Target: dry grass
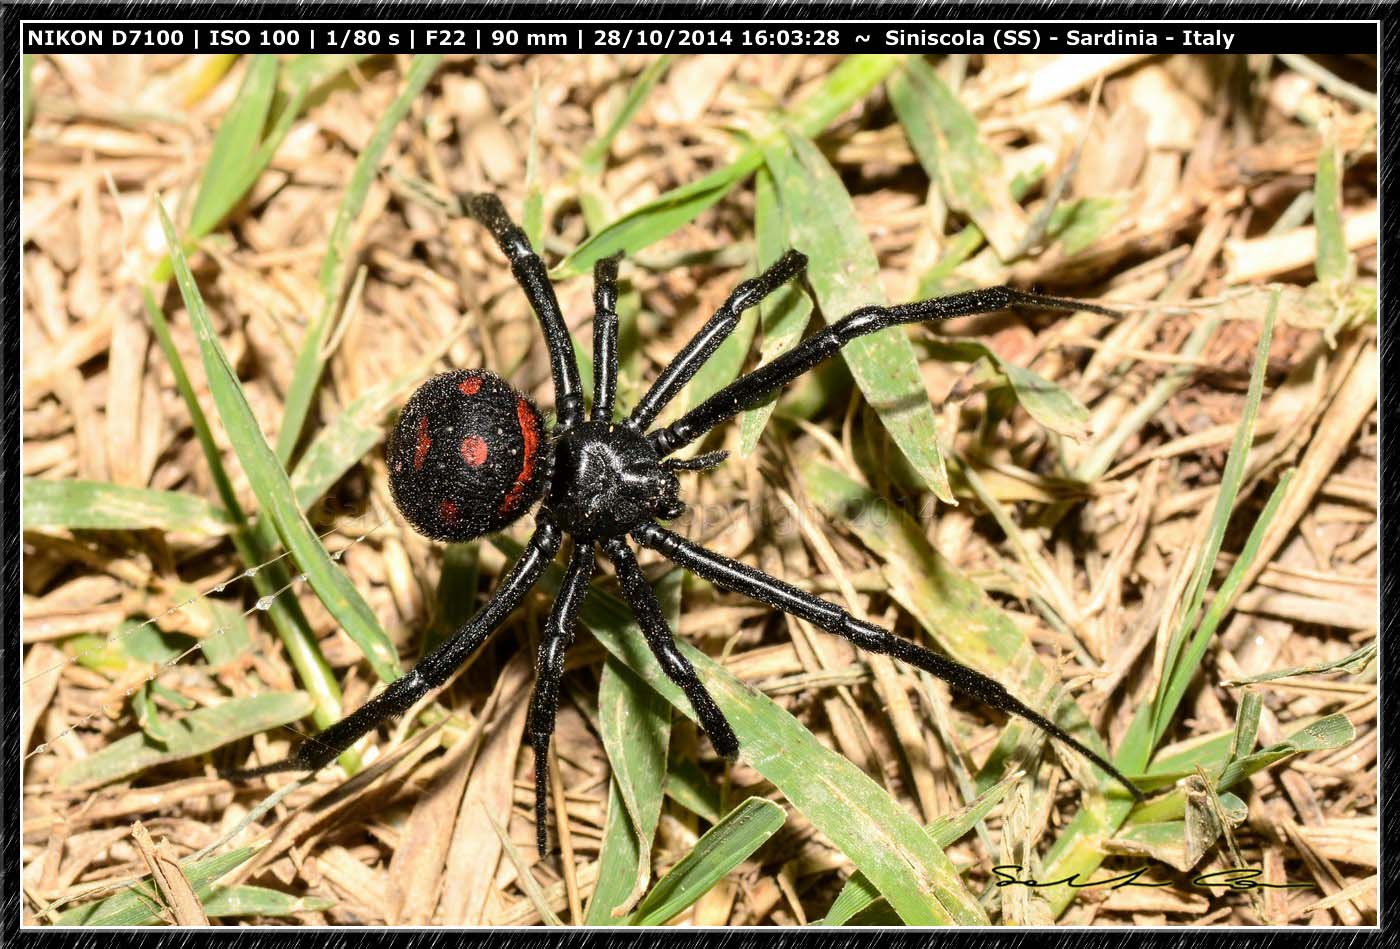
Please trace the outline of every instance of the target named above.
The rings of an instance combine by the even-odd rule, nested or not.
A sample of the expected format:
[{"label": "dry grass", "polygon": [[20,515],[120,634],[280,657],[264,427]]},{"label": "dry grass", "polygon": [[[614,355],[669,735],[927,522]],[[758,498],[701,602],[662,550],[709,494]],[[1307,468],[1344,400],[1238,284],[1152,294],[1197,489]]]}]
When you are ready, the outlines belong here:
[{"label": "dry grass", "polygon": [[[1239,416],[1271,280],[1284,288],[1242,504],[1256,512],[1284,467],[1299,468],[1248,581],[1167,736],[1175,742],[1232,729],[1241,692],[1224,681],[1338,660],[1377,636],[1376,325],[1333,328],[1337,304],[1311,287],[1316,243],[1300,200],[1314,185],[1321,120],[1331,121],[1347,164],[1341,206],[1360,285],[1375,283],[1375,118],[1269,57],[1173,57],[1104,65],[1099,75],[1061,76],[1067,63],[1006,55],[972,62],[960,90],[987,141],[1013,170],[1045,165],[1047,188],[1066,171],[1066,197],[1111,196],[1118,215],[1088,247],[1071,255],[1058,242],[1007,267],[984,251],[955,273],[965,283],[1011,282],[1138,306],[1118,325],[1006,313],[948,325],[939,332],[982,339],[1003,358],[1056,381],[1091,408],[1090,436],[1079,445],[1050,437],[1019,409],[982,439],[985,400],[964,363],[920,362],[945,435],[1019,527],[1012,539],[963,482],[956,509],[916,496],[907,504],[931,543],[996,599],[1075,689],[1111,748],[1156,685],[1185,557],[1199,544]],[[36,114],[24,152],[24,474],[218,495],[141,305],[139,282],[164,252],[152,199],[189,196],[245,64],[187,99],[205,59],[55,56],[35,62]],[[235,842],[271,841],[235,878],[325,903],[279,919],[298,924],[534,924],[547,912],[576,921],[597,877],[610,774],[593,719],[602,650],[586,635],[571,654],[556,742],[565,859],[534,857],[529,752],[521,747],[533,636],[549,602],[536,594],[438,702],[455,713],[435,730],[389,728],[363,749],[370,769],[350,781],[332,767],[246,828]],[[578,156],[612,114],[644,60],[596,58],[449,60],[396,133],[351,240],[364,285],[337,325],[315,411],[324,422],[377,382],[445,351],[444,365],[490,367],[549,406],[548,367],[537,328],[499,256],[470,221],[449,222],[412,196],[407,181],[495,191],[519,214],[537,81],[538,176],[545,188],[545,257],[556,261],[588,235],[576,201]],[[31,530],[24,535],[24,721],[24,777],[25,917],[209,846],[240,823],[264,791],[218,780],[211,756],[173,762],[98,788],[60,788],[57,774],[138,727],[121,695],[151,670],[67,662],[76,633],[108,634],[125,617],[158,617],[161,630],[208,636],[213,620],[180,604],[180,582],[205,591],[244,569],[226,538],[203,532]],[[1378,861],[1375,667],[1362,675],[1310,674],[1262,683],[1261,745],[1324,713],[1344,711],[1358,730],[1350,745],[1288,759],[1234,789],[1250,807],[1232,842],[1247,866],[1313,888],[1232,893],[1190,887],[1188,873],[1163,890],[1086,890],[1059,919],[1075,924],[1374,923]],[[210,311],[265,432],[275,434],[304,325],[320,304],[316,273],[351,166],[403,80],[402,62],[366,62],[308,108],[242,206],[192,259]],[[861,662],[847,645],[698,584],[686,588],[680,634],[770,695],[927,822],[964,804],[958,770],[993,749],[1005,722],[888,662]],[[683,531],[914,636],[871,550],[813,503],[798,466],[814,457],[866,479],[880,496],[910,496],[887,473],[877,421],[839,375],[795,393],[806,423],[772,423],[758,451],[684,485],[696,506]],[[830,57],[712,57],[678,61],[616,141],[600,188],[610,218],[724,164],[735,147],[728,131],[774,103],[797,101],[833,68]],[[907,299],[963,223],[936,200],[880,90],[817,139],[851,192],[892,301]],[[641,303],[623,405],[713,310],[749,262],[754,208],[751,182],[645,253],[630,278]],[[371,451],[312,517],[332,551],[389,518],[345,555],[343,567],[409,662],[437,619],[441,550],[392,517],[382,458]],[[681,918],[693,924],[796,924],[825,915],[850,863],[793,810],[783,830]],[[1048,755],[1028,788],[948,852],[977,892],[993,866],[1052,838],[1084,801]],[[162,674],[160,683],[197,703],[299,687],[279,642],[256,611],[245,621],[252,647],[217,668],[194,656]],[[295,589],[351,709],[369,696],[374,673],[307,588]],[[671,755],[734,802],[773,788],[743,762],[727,771],[688,721],[678,718]],[[655,879],[691,848],[704,824],[668,797],[653,848]],[[572,329],[587,340],[591,282],[573,278],[559,288]],[[470,547],[484,596],[505,560],[492,545]],[[994,900],[1005,920],[1049,920],[1024,893]],[[166,304],[186,364],[200,360],[177,297]],[[285,728],[252,739],[261,760],[279,758],[298,736]],[[1374,66],[1339,59],[1322,65],[1373,90]],[[1222,843],[1196,869],[1237,865]],[[229,463],[241,501],[257,508],[236,461]],[[166,920],[202,915],[186,893]],[[1102,77],[1101,101],[1086,134],[1092,83]],[[222,598],[244,608],[254,599],[235,583]],[[1199,346],[1191,337],[1212,315],[1223,321]],[[217,417],[200,374],[194,378],[207,415]],[[1245,539],[1232,528],[1222,568]],[[1079,471],[1087,491],[1055,478]]]}]

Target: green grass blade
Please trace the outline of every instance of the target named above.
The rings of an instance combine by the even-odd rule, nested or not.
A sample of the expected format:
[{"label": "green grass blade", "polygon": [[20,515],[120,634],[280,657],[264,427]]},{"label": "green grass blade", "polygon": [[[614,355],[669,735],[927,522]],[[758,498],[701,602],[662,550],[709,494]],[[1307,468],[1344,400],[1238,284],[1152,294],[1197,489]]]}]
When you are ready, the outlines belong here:
[{"label": "green grass blade", "polygon": [[625,214],[592,235],[552,271],[550,277],[559,280],[586,273],[597,260],[620,251],[631,255],[665,237],[691,221],[722,198],[736,185],[760,165],[761,159],[755,150],[747,149],[734,162],[698,180],[667,192],[643,206]]},{"label": "green grass blade", "polygon": [[[1332,713],[1299,728],[1275,744],[1235,759],[1228,754],[1234,733],[1228,731],[1210,742],[1197,745],[1188,752],[1153,764],[1153,774],[1162,785],[1175,784],[1201,770],[1218,775],[1215,782],[1216,790],[1225,791],[1237,786],[1250,776],[1295,755],[1319,751],[1340,749],[1356,739],[1355,727],[1344,713]],[[1185,790],[1179,787],[1166,794],[1155,798],[1135,811],[1125,824],[1149,823],[1178,819],[1186,813],[1187,797]]]},{"label": "green grass blade", "polygon": [[1210,641],[1222,620],[1237,598],[1244,576],[1253,564],[1266,531],[1275,516],[1295,473],[1291,468],[1280,479],[1253,527],[1240,554],[1227,575],[1200,624],[1191,638],[1169,680],[1160,705],[1159,724],[1163,727],[1154,735],[1154,745],[1160,741],[1166,724],[1174,714],[1186,689],[1199,666]]},{"label": "green grass blade", "polygon": [[1324,133],[1324,143],[1318,155],[1314,189],[1314,219],[1317,245],[1315,271],[1319,282],[1333,282],[1343,280],[1348,274],[1350,263],[1343,225],[1341,180],[1343,172],[1343,160],[1334,129],[1328,128]]},{"label": "green grass blade", "polygon": [[[265,140],[262,135],[277,87],[278,63],[272,55],[259,55],[251,63],[234,103],[220,124],[196,198],[186,238],[186,247],[211,232],[244,197],[268,165],[306,101],[307,87],[297,85]],[[168,255],[157,264],[150,279],[153,284],[164,284],[171,275]]]},{"label": "green grass blade", "polygon": [[299,459],[291,475],[291,480],[299,507],[305,511],[336,484],[338,480],[384,438],[384,416],[414,384],[424,378],[421,368],[414,368],[368,389],[349,403],[342,412],[319,430]]},{"label": "green grass blade", "polygon": [[[198,191],[186,240],[191,244],[212,231],[248,192],[269,163],[312,92],[365,57],[365,55],[308,55],[294,58],[279,70],[276,58],[269,55],[254,57],[234,102],[222,120]],[[258,141],[278,91],[288,98],[267,137]],[[150,282],[163,285],[170,277],[170,262],[167,256],[154,269]],[[228,66],[219,63],[208,71],[219,77]],[[232,61],[235,57],[214,57]]]},{"label": "green grass blade", "polygon": [[525,173],[525,193],[522,216],[522,227],[532,248],[543,247],[543,190],[539,180],[538,157],[539,97],[538,78],[531,84],[531,121]]},{"label": "green grass blade", "polygon": [[1195,773],[1199,768],[1218,769],[1230,759],[1230,750],[1234,741],[1236,728],[1192,737],[1183,741],[1163,748],[1154,758],[1144,773],[1144,777]]},{"label": "green grass blade", "polygon": [[[152,289],[149,285],[143,291],[143,302],[154,333],[172,371],[176,386],[189,414],[192,427],[210,470],[211,477],[224,508],[235,522],[246,527],[246,517],[238,500],[207,419],[198,400],[183,361],[175,344],[162,308],[156,300]],[[248,564],[252,566],[262,560]]]},{"label": "green grass blade", "polygon": [[158,663],[176,659],[182,653],[194,642],[193,638],[181,633],[166,633],[151,625],[143,625],[124,638],[121,645],[124,652],[137,661]]},{"label": "green grass blade", "polygon": [[733,809],[699,839],[694,848],[657,882],[628,923],[641,926],[661,926],[686,910],[757,849],[783,825],[786,815],[781,806],[762,798],[752,796]]},{"label": "green grass blade", "polygon": [[157,745],[164,745],[170,736],[165,720],[159,716],[155,698],[151,688],[152,683],[146,682],[137,688],[129,701],[138,727],[145,736]]},{"label": "green grass blade", "polygon": [[[243,109],[232,110],[220,127],[192,214],[186,241],[197,240],[212,231],[250,190],[269,164],[305,104],[308,88],[304,83],[294,87],[267,136],[258,144],[271,103],[267,85],[275,92],[277,70],[260,68],[256,87],[246,83],[238,98]],[[271,71],[270,81],[264,74]],[[249,101],[242,102],[245,92]]]},{"label": "green grass blade", "polygon": [[[691,662],[732,725],[740,741],[743,759],[770,782],[869,877],[908,925],[987,924],[985,913],[963,884],[953,866],[906,810],[857,766],[823,744],[794,717],[763,694],[735,678],[724,667],[682,641],[679,648]],[[654,690],[688,717],[694,714],[682,691],[661,671],[625,605],[617,598],[594,589],[581,611],[580,620],[607,650],[620,658]],[[521,549],[518,543],[496,534],[489,541],[513,558]],[[541,586],[551,592],[557,591],[561,573],[556,566],[546,573]]]},{"label": "green grass blade", "polygon": [[266,917],[278,917],[325,910],[335,906],[335,900],[309,896],[301,897],[264,887],[248,885],[238,885],[214,888],[207,898],[201,898],[201,904],[207,916],[214,918],[249,916]]},{"label": "green grass blade", "polygon": [[[946,849],[966,834],[980,821],[1023,779],[1024,775],[1013,775],[994,785],[956,813],[942,816],[927,825],[925,830],[938,847]],[[835,926],[846,924],[857,914],[883,899],[864,874],[858,870],[848,879],[820,925]]]},{"label": "green grass blade", "polygon": [[[106,899],[75,907],[60,915],[54,924],[60,926],[126,926],[149,925],[160,921],[159,910],[164,902],[150,879],[144,879],[136,884]],[[210,895],[214,882],[247,861],[259,850],[261,846],[247,846],[225,854],[209,857],[181,868],[201,902]]]},{"label": "green grass blade", "polygon": [[650,840],[643,842],[640,838],[622,795],[621,784],[616,780],[609,780],[607,816],[599,858],[599,870],[596,884],[585,913],[585,926],[605,926],[620,925],[620,920],[612,916],[612,908],[626,905],[634,892],[643,852],[650,853]]},{"label": "green grass blade", "polygon": [[795,109],[789,119],[791,126],[801,134],[809,138],[817,136],[850,107],[862,99],[906,60],[903,55],[854,55],[844,58],[830,73],[820,88],[816,90]]},{"label": "green grass blade", "polygon": [[35,95],[33,85],[33,74],[34,54],[27,53],[21,55],[21,135],[26,134],[33,120],[35,103]]},{"label": "green grass blade", "polygon": [[208,665],[216,670],[235,660],[252,647],[252,639],[240,608],[225,600],[203,596],[199,590],[187,584],[175,584],[170,592],[172,597],[177,603],[196,599],[196,615],[202,619],[208,629],[215,630],[216,634],[200,640],[201,650]]},{"label": "green grass blade", "polygon": [[[766,364],[790,349],[799,342],[811,318],[812,301],[794,281],[776,291],[762,302],[758,308],[763,332],[759,364]],[[756,176],[755,228],[759,270],[775,263],[788,248],[789,223],[771,175],[767,168],[761,168]],[[747,456],[753,453],[775,407],[780,394],[775,393],[767,403],[741,414],[740,455]]]},{"label": "green grass blade", "polygon": [[[634,906],[650,882],[652,842],[660,816],[666,772],[671,720],[670,706],[614,657],[608,656],[605,663],[598,694],[598,717],[600,730],[612,773],[609,809],[602,848],[598,881],[586,915],[587,925],[613,925]],[[657,594],[667,619],[674,625],[679,617],[681,575],[677,572],[658,585]]]},{"label": "green grass blade", "polygon": [[1237,713],[1235,730],[1232,736],[1229,752],[1229,758],[1232,762],[1252,753],[1257,739],[1262,702],[1262,697],[1258,691],[1253,689],[1246,689],[1241,697]]},{"label": "green grass blade", "polygon": [[25,528],[51,527],[81,529],[189,531],[209,535],[228,533],[233,523],[226,511],[197,496],[181,492],[132,487],[113,483],[75,480],[57,480],[25,477],[22,485],[23,524]]},{"label": "green grass blade", "polygon": [[1344,713],[1333,713],[1303,727],[1288,736],[1283,742],[1228,763],[1221,773],[1217,782],[1219,789],[1227,789],[1237,785],[1250,775],[1284,758],[1297,754],[1340,749],[1356,739],[1355,727]]},{"label": "green grass blade", "polygon": [[476,594],[479,584],[480,551],[478,541],[446,544],[443,548],[441,571],[435,594],[435,600],[432,623],[423,631],[420,655],[427,655],[459,629],[476,611]]},{"label": "green grass blade", "polygon": [[589,143],[581,153],[579,160],[579,171],[582,176],[595,178],[602,174],[607,156],[618,134],[629,124],[658,82],[665,74],[675,59],[673,54],[663,54],[652,60],[639,74],[629,89],[623,103],[602,134]]},{"label": "green grass blade", "polygon": [[[812,142],[796,134],[788,135],[789,149],[771,148],[764,153],[788,221],[791,244],[809,257],[808,278],[828,324],[863,306],[886,303],[880,281],[878,261],[839,176]],[[868,402],[875,408],[884,426],[924,483],[945,503],[955,504],[938,440],[937,426],[912,345],[903,327],[892,327],[853,341],[839,351]]]},{"label": "green grass blade", "polygon": [[[66,638],[63,646],[73,660],[114,680],[131,668],[130,662],[159,663],[182,657],[196,646],[204,653],[209,666],[217,668],[234,659],[251,645],[242,611],[228,601],[207,597],[190,584],[174,583],[168,590],[171,600],[184,604],[183,611],[197,613],[199,621],[212,632],[199,639],[177,632],[166,632],[157,625],[163,617],[127,618],[118,623],[114,631],[99,635],[83,633]],[[194,708],[193,702],[172,692],[167,698],[184,708]],[[109,643],[109,635],[117,641]]]},{"label": "green grass blade", "polygon": [[99,672],[114,680],[133,670],[133,663],[146,664],[158,664],[174,658],[187,651],[196,641],[193,637],[180,633],[166,633],[153,624],[130,617],[118,623],[115,632],[116,642],[112,642],[104,635],[80,634],[64,640],[65,649],[81,665]]},{"label": "green grass blade", "polygon": [[407,113],[413,101],[435,74],[443,58],[440,54],[415,57],[405,79],[404,87],[380,118],[364,150],[358,158],[337,211],[319,273],[319,280],[323,293],[328,296],[334,294],[345,272],[349,230],[363,207],[369,188],[377,173],[379,163],[399,123]]},{"label": "green grass blade", "polygon": [[[105,636],[84,633],[70,637],[64,641],[65,651],[72,655],[74,661],[87,668],[104,674],[113,679],[128,668],[128,659],[123,648],[109,644]],[[128,636],[138,625],[138,621],[128,618],[118,623],[115,632],[119,639]]]},{"label": "green grass blade", "polygon": [[302,85],[311,93],[337,78],[355,65],[367,58],[369,54],[304,54],[296,57],[285,64],[282,71],[283,76],[282,91],[290,91]]},{"label": "green grass blade", "polygon": [[408,111],[412,103],[436,72],[443,57],[434,55],[414,58],[402,90],[381,117],[365,149],[358,158],[334,221],[319,275],[322,304],[320,310],[308,325],[297,358],[285,402],[282,425],[276,441],[276,455],[284,465],[288,463],[299,440],[325,364],[322,353],[325,337],[333,317],[339,309],[348,257],[350,228],[361,211],[380,162],[396,128]]},{"label": "green grass blade", "polygon": [[[1208,530],[1206,543],[1196,564],[1188,590],[1189,599],[1181,613],[1182,621],[1169,643],[1157,694],[1150,706],[1152,724],[1150,746],[1155,748],[1175,711],[1176,705],[1196,667],[1193,661],[1178,661],[1186,642],[1186,633],[1196,626],[1205,596],[1244,476],[1262,392],[1278,299],[1277,291],[1272,296],[1258,343],[1242,414],[1221,479],[1221,484]],[[1275,509],[1282,495],[1277,492],[1271,502]]]},{"label": "green grass blade", "polygon": [[704,773],[694,761],[688,759],[672,757],[669,763],[665,787],[666,795],[692,813],[712,823],[719,821],[721,809],[721,793],[710,777]]},{"label": "green grass blade", "polygon": [[355,398],[334,418],[322,427],[311,440],[290,474],[300,508],[307,510],[384,438],[386,414],[409,392],[429,374],[439,354],[433,354],[386,381],[367,389]]},{"label": "green grass blade", "polygon": [[[700,179],[663,194],[644,205],[625,214],[595,233],[559,264],[551,274],[557,280],[587,272],[597,260],[619,251],[632,254],[672,233],[721,199],[728,191],[763,164],[762,149],[758,143],[744,148],[732,163]],[[861,99],[899,64],[901,57],[884,55],[857,55],[845,58],[831,73],[821,87],[800,105],[790,120],[793,126],[806,136],[816,136],[845,110]]]},{"label": "green grass blade", "polygon": [[130,735],[111,744],[91,756],[76,761],[59,774],[58,784],[65,787],[98,785],[133,775],[153,766],[196,756],[242,738],[296,721],[311,713],[312,701],[302,692],[266,694],[226,701],[218,705],[199,709],[182,718],[165,722],[168,739],[162,744],[153,743],[144,732]]},{"label": "green grass blade", "polygon": [[288,476],[265,439],[242,392],[238,377],[215,333],[173,227],[162,206],[158,205],[179,288],[196,332],[210,389],[232,443],[266,515],[271,518],[281,539],[296,560],[323,604],[365,655],[379,677],[390,682],[399,675],[397,654],[373,613],[348,578],[335,565],[298,506]]},{"label": "green grass blade", "polygon": [[159,744],[165,744],[170,740],[171,734],[166,720],[159,716],[159,708],[156,704],[156,699],[160,698],[174,705],[182,711],[188,712],[197,707],[197,703],[155,680],[142,684],[138,691],[137,696],[133,696],[133,705],[138,698],[144,705],[145,720],[138,723],[144,732]]},{"label": "green grass blade", "polygon": [[673,54],[663,54],[651,61],[635,79],[618,111],[611,119],[606,129],[581,152],[577,170],[579,201],[589,233],[596,232],[606,225],[606,212],[601,186],[601,179],[605,169],[608,154],[617,136],[630,122],[674,60]]},{"label": "green grass blade", "polygon": [[1071,257],[1092,245],[1110,230],[1125,209],[1119,199],[1105,196],[1090,196],[1057,207],[1051,216],[1047,228],[1047,235],[1059,241],[1065,255]]},{"label": "green grass blade", "polygon": [[279,66],[277,58],[270,54],[259,54],[250,59],[242,84],[234,101],[223,118],[216,134],[191,214],[188,233],[195,240],[210,232],[247,190],[249,157],[257,151],[276,91]]},{"label": "green grass blade", "polygon": [[1222,684],[1229,686],[1246,685],[1300,675],[1306,675],[1340,671],[1355,675],[1359,674],[1372,664],[1378,654],[1378,642],[1373,640],[1353,652],[1338,660],[1268,672],[1257,675],[1231,680]]},{"label": "green grass blade", "polygon": [[1081,402],[1066,390],[1031,370],[1003,360],[989,346],[974,340],[952,340],[932,338],[926,344],[933,357],[947,361],[976,361],[986,359],[990,364],[996,381],[1010,389],[1017,401],[1038,424],[1052,431],[1078,438],[1084,435],[1089,419],[1089,411]]},{"label": "green grass blade", "polygon": [[[250,190],[269,164],[295,120],[300,114],[308,98],[308,88],[304,85],[298,85],[292,91],[268,135],[249,159],[245,159],[242,165],[242,177],[238,179],[236,189],[240,198]],[[224,215],[220,214],[210,226],[210,230]]]},{"label": "green grass blade", "polygon": [[[1221,821],[1222,815],[1229,827],[1239,826],[1247,818],[1248,810],[1243,801],[1233,794],[1217,795],[1209,791],[1199,775],[1191,775],[1185,782],[1192,792],[1186,798],[1186,812],[1181,819],[1156,822],[1135,822],[1123,829],[1113,841],[1113,849],[1116,853],[1137,856],[1165,863],[1181,873],[1190,871],[1220,839],[1225,828]],[[1220,808],[1218,813],[1214,802],[1219,801]]]},{"label": "green grass blade", "polygon": [[888,84],[890,101],[913,150],[930,178],[937,184],[947,206],[970,217],[1002,259],[1009,260],[1029,226],[1028,217],[1011,196],[1008,177],[996,152],[980,141],[976,121],[922,57],[911,57]]},{"label": "green grass blade", "polygon": [[[155,336],[168,362],[222,504],[236,525],[230,538],[247,569],[258,568],[252,579],[259,597],[273,596],[268,614],[301,682],[315,704],[313,720],[319,728],[326,728],[342,717],[341,692],[306,617],[295,598],[275,596],[291,581],[285,562],[274,560],[275,532],[266,519],[251,527],[235,494],[205,414],[197,398],[163,312],[149,287],[143,290],[143,302]],[[359,755],[351,749],[338,759],[351,774],[359,769]]]}]

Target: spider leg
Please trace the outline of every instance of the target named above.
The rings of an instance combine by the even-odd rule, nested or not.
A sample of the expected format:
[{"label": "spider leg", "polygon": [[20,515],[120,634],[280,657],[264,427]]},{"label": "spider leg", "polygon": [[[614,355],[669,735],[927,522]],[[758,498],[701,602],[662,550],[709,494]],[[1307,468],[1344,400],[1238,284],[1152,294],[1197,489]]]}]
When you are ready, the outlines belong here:
[{"label": "spider leg", "polygon": [[858,619],[832,602],[801,590],[756,569],[709,550],[653,522],[631,532],[635,540],[718,586],[750,597],[805,620],[823,630],[846,638],[858,647],[873,653],[888,655],[931,674],[982,703],[1023,718],[1093,762],[1129,790],[1136,799],[1143,800],[1142,792],[1099,753],[1095,752],[1035,710],[1009,693],[1001,684],[987,676],[870,623]]},{"label": "spider leg", "polygon": [[611,422],[616,398],[618,367],[618,317],[616,312],[618,293],[618,264],[622,255],[618,254],[597,260],[594,271],[595,289],[594,293],[595,311],[593,335],[594,398],[590,417],[594,421]]},{"label": "spider leg", "polygon": [[285,759],[258,767],[225,772],[223,776],[231,780],[243,780],[275,772],[319,770],[377,725],[406,711],[430,691],[444,684],[451,675],[513,611],[539,579],[557,552],[562,538],[561,532],[547,512],[540,511],[535,531],[518,560],[501,582],[491,600],[450,638],[403,676],[392,682],[380,693],[347,716],[316,735],[307,737],[292,755]]},{"label": "spider leg", "polygon": [[549,778],[548,750],[555,727],[566,650],[574,640],[577,617],[595,570],[596,556],[591,542],[574,546],[559,593],[551,609],[544,634],[539,644],[536,665],[536,683],[529,710],[529,742],[533,748],[535,773],[535,809],[538,852],[542,858],[547,854],[548,834],[547,829]]},{"label": "spider leg", "polygon": [[701,471],[716,467],[724,462],[729,454],[728,450],[717,450],[685,459],[673,458],[664,459],[661,463],[661,468],[670,471]]},{"label": "spider leg", "polygon": [[636,405],[626,424],[643,432],[737,326],[743,311],[757,304],[784,284],[805,270],[807,258],[796,250],[789,250],[776,262],[756,277],[739,283],[722,306],[659,374],[650,389]]},{"label": "spider leg", "polygon": [[622,594],[634,613],[654,655],[665,674],[683,690],[695,711],[701,725],[716,750],[726,759],[733,760],[737,755],[739,747],[738,740],[722,712],[699,679],[693,665],[680,652],[654,593],[641,572],[634,555],[623,537],[615,537],[604,544],[605,553],[615,566]]},{"label": "spider leg", "polygon": [[583,419],[583,398],[580,374],[572,349],[572,341],[563,318],[557,298],[542,261],[533,251],[525,234],[510,218],[499,198],[490,194],[467,194],[462,197],[462,203],[470,216],[488,228],[512,266],[513,273],[535,312],[543,330],[551,362],[559,429],[569,429]]},{"label": "spider leg", "polygon": [[1020,291],[1004,286],[969,291],[935,299],[888,307],[874,306],[858,309],[809,337],[790,350],[729,384],[668,426],[650,433],[648,437],[660,457],[669,455],[740,412],[761,405],[770,394],[827,359],[855,339],[895,325],[994,312],[1016,305],[1063,311],[1087,311],[1113,316],[1118,313],[1095,305]]}]

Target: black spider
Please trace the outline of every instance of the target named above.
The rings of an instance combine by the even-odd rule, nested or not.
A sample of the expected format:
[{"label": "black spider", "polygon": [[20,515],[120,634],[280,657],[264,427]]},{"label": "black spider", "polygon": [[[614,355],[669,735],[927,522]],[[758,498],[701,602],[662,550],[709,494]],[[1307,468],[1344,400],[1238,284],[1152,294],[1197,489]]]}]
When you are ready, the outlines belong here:
[{"label": "black spider", "polygon": [[742,312],[805,271],[806,257],[791,250],[761,275],[740,283],[717,312],[664,370],[625,420],[613,422],[617,377],[617,254],[595,265],[594,399],[588,420],[571,342],[544,265],[494,195],[469,195],[463,200],[468,213],[492,232],[543,327],[552,367],[558,425],[549,432],[532,402],[488,371],[460,370],[430,378],[408,401],[390,438],[387,454],[394,501],[413,527],[431,538],[457,542],[501,530],[542,500],[533,535],[489,602],[447,641],[351,715],[302,743],[288,759],[230,774],[239,779],[280,771],[320,769],[379,723],[405,711],[448,678],[516,608],[553,560],[566,533],[575,541],[564,579],[538,647],[536,686],[529,711],[528,736],[535,758],[537,842],[542,856],[547,852],[548,746],[554,728],[565,652],[574,639],[576,618],[595,571],[595,543],[614,565],[620,587],[662,669],[685,693],[717,752],[735,759],[740,745],[725,717],[680,651],[628,543],[629,537],[718,586],[753,597],[875,653],[887,654],[934,675],[986,705],[1024,718],[1104,769],[1140,800],[1141,792],[1105,759],[1009,693],[993,679],[846,612],[835,604],[694,543],[658,524],[684,512],[676,470],[709,469],[725,459],[722,450],[683,461],[667,457],[819,364],[853,339],[899,324],[992,312],[1017,304],[1053,310],[1114,313],[1095,306],[996,286],[893,307],[868,306],[837,320],[779,357],[734,381],[668,426],[651,430],[651,423],[736,327]]}]

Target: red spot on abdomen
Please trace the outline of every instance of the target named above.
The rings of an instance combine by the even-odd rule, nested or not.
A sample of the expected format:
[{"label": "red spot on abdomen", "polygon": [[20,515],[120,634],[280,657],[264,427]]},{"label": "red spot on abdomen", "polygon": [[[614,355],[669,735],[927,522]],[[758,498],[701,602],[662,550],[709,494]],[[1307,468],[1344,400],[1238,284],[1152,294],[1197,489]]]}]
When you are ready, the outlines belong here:
[{"label": "red spot on abdomen", "polygon": [[499,509],[500,513],[509,513],[519,504],[534,475],[535,459],[539,445],[539,433],[537,427],[537,417],[528,403],[522,398],[517,401],[517,416],[521,429],[523,456],[521,469]]},{"label": "red spot on abdomen", "polygon": [[459,385],[459,389],[465,396],[474,396],[480,389],[483,380],[479,377],[471,376],[462,381]]},{"label": "red spot on abdomen", "polygon": [[488,445],[481,437],[473,435],[467,437],[461,442],[460,449],[461,456],[466,464],[471,467],[478,467],[484,463],[488,456]]},{"label": "red spot on abdomen", "polygon": [[439,512],[441,519],[451,524],[457,523],[459,513],[457,504],[450,500],[444,500],[439,506]]},{"label": "red spot on abdomen", "polygon": [[432,443],[431,439],[428,434],[428,419],[426,415],[420,418],[417,428],[417,437],[413,465],[415,471],[421,469]]}]

